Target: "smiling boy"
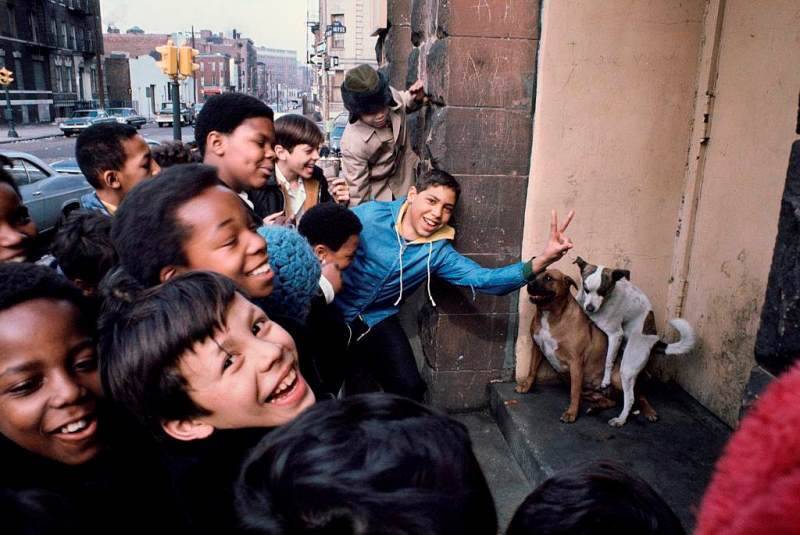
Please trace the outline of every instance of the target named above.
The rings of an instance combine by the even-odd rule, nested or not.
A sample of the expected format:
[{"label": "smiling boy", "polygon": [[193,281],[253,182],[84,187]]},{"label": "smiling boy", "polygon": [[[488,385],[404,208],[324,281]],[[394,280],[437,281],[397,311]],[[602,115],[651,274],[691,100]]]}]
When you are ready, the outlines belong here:
[{"label": "smiling boy", "polygon": [[431,170],[420,177],[406,198],[391,202],[373,202],[358,206],[354,210],[363,225],[357,252],[348,270],[343,273],[343,288],[334,301],[352,331],[350,350],[357,368],[369,370],[385,391],[421,400],[427,388],[418,371],[410,345],[397,317],[403,299],[426,281],[429,300],[435,306],[430,287],[431,277],[435,275],[452,284],[467,286],[492,295],[503,295],[522,287],[531,277],[562,257],[572,246],[572,242],[563,234],[573,217],[571,212],[562,226],[558,226],[555,211],[552,216],[550,237],[541,255],[530,260],[492,269],[483,267],[458,253],[451,245],[456,231],[448,225],[460,194],[460,186],[454,177],[443,171]]},{"label": "smiling boy", "polygon": [[187,521],[193,529],[205,532],[229,532],[234,525],[232,502],[232,485],[244,454],[268,428],[287,423],[316,401],[298,368],[297,349],[291,336],[236,290],[232,281],[213,273],[197,271],[170,278],[167,282],[148,289],[140,287],[123,271],[117,271],[105,280],[106,309],[100,323],[101,371],[104,385],[113,398],[129,409],[157,436],[165,438],[167,464]]},{"label": "smiling boy", "polygon": [[256,98],[245,94],[230,92],[212,97],[206,102],[197,118],[195,129],[195,139],[204,163],[216,167],[220,179],[235,192],[253,209],[253,204],[249,199],[247,191],[261,189],[273,172],[276,158],[274,147],[275,140],[274,115],[271,108]]},{"label": "smiling boy", "polygon": [[114,122],[91,125],[79,135],[75,147],[76,159],[81,171],[95,191],[82,196],[81,201],[82,208],[99,211],[107,215],[113,215],[124,197],[134,186],[158,172],[159,168],[152,158],[149,146],[133,126]]},{"label": "smiling boy", "polygon": [[234,192],[221,182],[214,168],[203,164],[187,164],[168,168],[151,180],[140,185],[126,198],[113,222],[112,237],[121,264],[131,276],[144,286],[152,286],[180,273],[195,270],[207,270],[217,272],[230,278],[251,297],[265,297],[271,293],[274,275],[270,267],[265,240],[255,232],[256,225],[244,205]]},{"label": "smiling boy", "polygon": [[5,156],[0,155],[0,263],[7,262],[21,262],[30,260],[34,253],[38,231],[37,226],[30,216],[28,209],[23,203],[19,189],[13,177],[3,168],[11,163]]},{"label": "smiling boy", "polygon": [[266,223],[282,223],[286,221],[296,224],[309,209],[319,204],[333,201],[332,194],[336,196],[337,202],[347,202],[349,198],[344,180],[336,179],[333,183],[334,191],[329,192],[328,183],[321,169],[316,164],[320,157],[319,149],[325,138],[315,123],[302,115],[290,114],[281,117],[275,121],[275,130],[276,134],[275,149],[277,160],[274,172],[263,188],[250,191],[249,194],[257,214]]}]

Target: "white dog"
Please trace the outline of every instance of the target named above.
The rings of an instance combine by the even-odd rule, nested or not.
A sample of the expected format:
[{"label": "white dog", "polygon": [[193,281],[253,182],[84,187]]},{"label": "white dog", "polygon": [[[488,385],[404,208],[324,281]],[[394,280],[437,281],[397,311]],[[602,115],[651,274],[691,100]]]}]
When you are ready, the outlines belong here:
[{"label": "white dog", "polygon": [[610,385],[614,359],[624,337],[627,341],[620,364],[620,377],[624,398],[624,406],[619,416],[610,420],[609,425],[620,427],[625,424],[633,405],[635,384],[638,374],[644,369],[654,348],[660,350],[669,355],[685,354],[693,349],[695,344],[695,334],[688,322],[677,317],[668,322],[680,333],[680,340],[668,345],[660,340],[656,332],[654,316],[651,304],[646,295],[629,281],[631,273],[627,270],[614,269],[593,265],[578,257],[575,262],[580,267],[582,283],[576,298],[589,317],[609,338],[602,387]]}]

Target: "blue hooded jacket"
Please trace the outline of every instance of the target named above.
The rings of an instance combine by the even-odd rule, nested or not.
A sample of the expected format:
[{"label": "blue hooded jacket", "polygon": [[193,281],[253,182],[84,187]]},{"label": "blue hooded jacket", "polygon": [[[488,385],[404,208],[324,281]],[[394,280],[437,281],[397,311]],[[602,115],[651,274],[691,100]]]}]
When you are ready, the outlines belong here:
[{"label": "blue hooded jacket", "polygon": [[430,291],[430,278],[434,275],[452,284],[469,287],[494,295],[505,295],[525,285],[530,271],[530,263],[520,262],[498,268],[485,268],[458,253],[451,244],[456,230],[446,225],[430,237],[410,242],[401,237],[399,226],[406,207],[404,198],[390,202],[373,201],[357,206],[353,210],[363,225],[359,246],[352,264],[343,273],[343,288],[333,301],[349,324],[359,316],[370,327],[397,313],[404,296],[409,295],[426,280],[430,302],[436,306]]},{"label": "blue hooded jacket", "polygon": [[80,204],[82,209],[99,212],[105,215],[112,216],[107,207],[102,202],[97,195],[96,191],[84,194],[80,199]]}]

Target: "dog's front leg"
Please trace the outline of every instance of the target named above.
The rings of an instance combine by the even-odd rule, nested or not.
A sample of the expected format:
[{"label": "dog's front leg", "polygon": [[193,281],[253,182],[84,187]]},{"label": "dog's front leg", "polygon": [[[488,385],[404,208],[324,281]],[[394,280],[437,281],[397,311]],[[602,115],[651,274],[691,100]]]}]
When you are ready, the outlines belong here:
[{"label": "dog's front leg", "polygon": [[583,364],[578,356],[573,355],[569,359],[570,387],[570,404],[566,411],[562,414],[560,420],[565,423],[572,423],[576,420],[579,409],[583,386]]},{"label": "dog's front leg", "polygon": [[608,345],[603,378],[601,384],[601,388],[607,388],[611,383],[611,379],[615,358],[623,339],[624,331],[620,328],[619,330],[612,332],[607,332],[608,340]]},{"label": "dog's front leg", "polygon": [[528,375],[522,379],[518,379],[515,389],[516,393],[526,393],[531,389],[535,381],[535,378],[543,358],[543,354],[535,341],[533,341],[531,351],[531,360]]}]

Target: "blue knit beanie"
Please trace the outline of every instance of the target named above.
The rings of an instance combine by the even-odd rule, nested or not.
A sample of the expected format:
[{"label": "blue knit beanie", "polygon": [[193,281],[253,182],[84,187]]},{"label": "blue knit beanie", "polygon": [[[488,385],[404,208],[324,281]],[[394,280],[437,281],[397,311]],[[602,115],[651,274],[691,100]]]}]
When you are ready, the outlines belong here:
[{"label": "blue knit beanie", "polygon": [[308,313],[311,300],[317,292],[321,271],[320,263],[307,241],[294,229],[277,225],[265,225],[257,230],[258,234],[266,239],[270,265],[275,273],[273,292],[267,297],[258,301],[268,313],[286,316],[304,322]]}]

